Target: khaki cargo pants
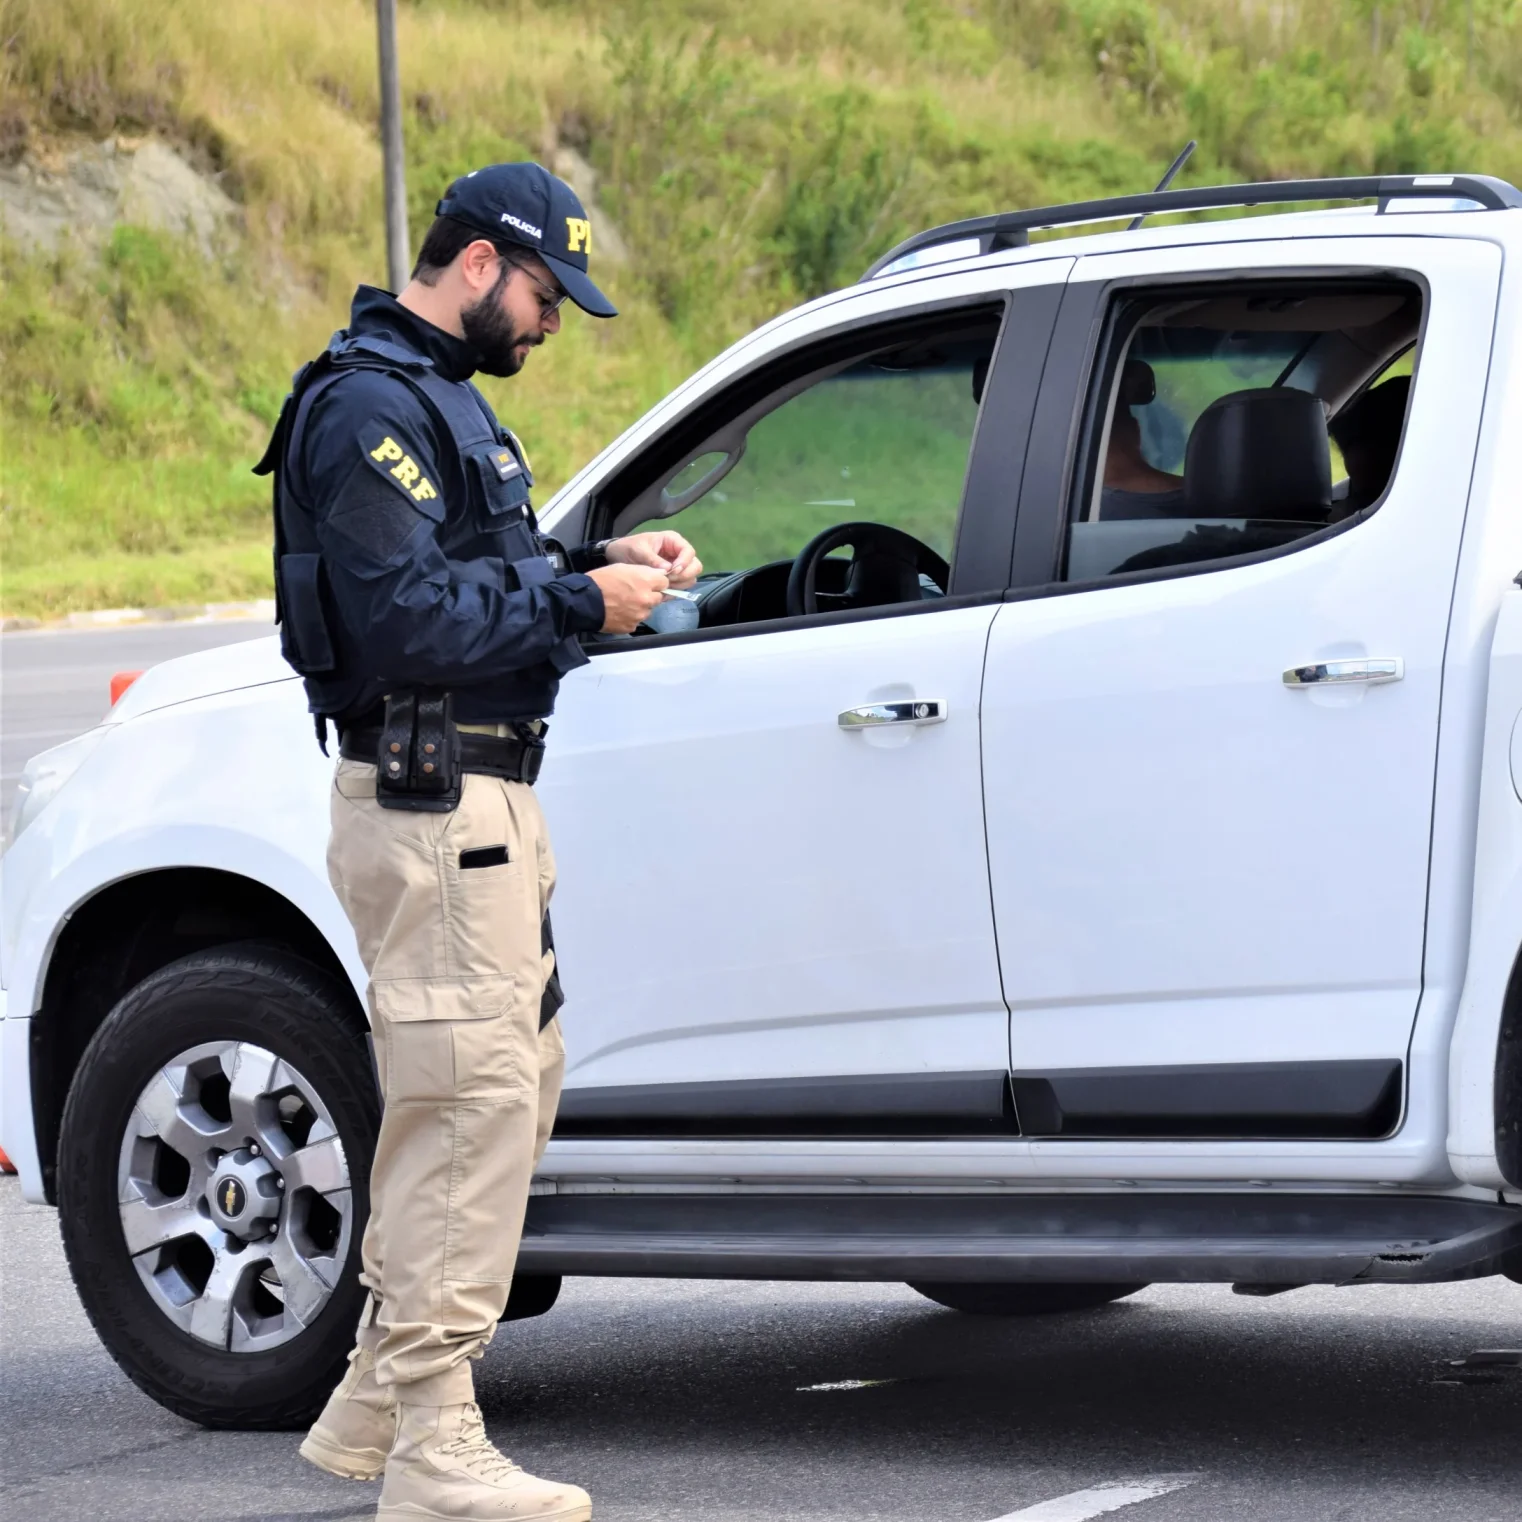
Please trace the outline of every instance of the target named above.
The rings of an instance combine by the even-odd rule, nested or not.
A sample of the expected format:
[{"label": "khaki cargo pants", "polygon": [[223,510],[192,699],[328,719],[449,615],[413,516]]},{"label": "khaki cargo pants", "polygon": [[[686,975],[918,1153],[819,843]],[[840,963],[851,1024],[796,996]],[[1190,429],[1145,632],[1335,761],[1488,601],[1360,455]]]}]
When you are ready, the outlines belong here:
[{"label": "khaki cargo pants", "polygon": [[[539,1032],[540,996],[554,960],[541,950],[541,925],[554,885],[554,863],[542,813],[531,786],[475,774],[465,776],[461,804],[451,814],[384,810],[375,801],[375,766],[343,759],[333,780],[329,877],[355,932],[370,982],[368,997],[385,1108],[371,1178],[371,1214],[363,1245],[363,1281],[378,1299],[376,1377],[408,1404],[451,1405],[474,1400],[470,1363],[489,1343],[506,1302],[522,1232],[530,1179],[549,1137],[561,1088],[565,1054],[557,1020]],[[492,847],[506,847],[506,863],[492,863]]]}]

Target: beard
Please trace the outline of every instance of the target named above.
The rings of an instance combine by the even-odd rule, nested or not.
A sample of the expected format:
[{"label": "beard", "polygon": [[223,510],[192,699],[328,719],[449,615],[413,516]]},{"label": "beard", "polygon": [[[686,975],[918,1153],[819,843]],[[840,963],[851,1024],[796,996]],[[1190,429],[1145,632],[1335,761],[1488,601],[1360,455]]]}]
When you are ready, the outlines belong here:
[{"label": "beard", "polygon": [[515,327],[511,318],[504,311],[500,300],[513,266],[504,262],[491,289],[477,302],[461,311],[461,323],[464,336],[477,353],[477,370],[486,375],[505,378],[518,374],[526,357],[518,353],[518,346],[526,343],[535,345],[543,339],[532,339]]}]

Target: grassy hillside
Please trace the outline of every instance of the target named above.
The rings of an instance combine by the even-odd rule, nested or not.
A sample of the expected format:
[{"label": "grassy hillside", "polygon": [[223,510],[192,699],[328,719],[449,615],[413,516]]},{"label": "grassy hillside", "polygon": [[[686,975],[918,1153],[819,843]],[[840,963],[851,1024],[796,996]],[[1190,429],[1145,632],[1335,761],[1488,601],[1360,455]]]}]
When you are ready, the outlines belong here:
[{"label": "grassy hillside", "polygon": [[[696,365],[764,316],[850,279],[904,231],[958,214],[1148,187],[1187,136],[1202,142],[1186,179],[1477,168],[1522,182],[1522,0],[828,0],[625,0],[400,0],[412,229],[418,237],[445,182],[480,162],[576,147],[601,174],[600,197],[634,255],[605,282],[626,315],[606,325],[573,314],[519,382],[495,385],[493,399],[530,447],[543,487],[552,487]],[[252,595],[267,588],[266,488],[249,475],[291,371],[343,320],[353,283],[382,277],[372,5],[354,0],[0,0],[0,156],[53,155],[76,143],[157,136],[175,145],[240,204],[242,230],[213,256],[141,228],[119,226],[103,249],[28,255],[0,235],[0,601],[7,613]]]}]

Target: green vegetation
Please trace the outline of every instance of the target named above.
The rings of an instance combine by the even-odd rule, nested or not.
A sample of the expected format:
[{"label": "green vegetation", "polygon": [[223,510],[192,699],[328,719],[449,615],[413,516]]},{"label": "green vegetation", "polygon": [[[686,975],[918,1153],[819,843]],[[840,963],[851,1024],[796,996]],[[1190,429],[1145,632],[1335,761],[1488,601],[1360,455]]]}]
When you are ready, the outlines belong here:
[{"label": "green vegetation", "polygon": [[[751,427],[743,456],[717,486],[681,514],[680,529],[697,545],[708,571],[732,571],[795,556],[813,536],[843,521],[868,520],[902,529],[949,559],[976,414],[970,363],[909,370],[887,370],[865,362],[798,395]],[[712,468],[706,460],[676,487],[692,486]],[[659,519],[641,526],[661,528]]]},{"label": "green vegetation", "polygon": [[[552,488],[698,364],[767,315],[851,279],[898,236],[922,224],[996,208],[1146,188],[1188,136],[1202,142],[1186,181],[1378,171],[1480,169],[1522,182],[1522,0],[795,0],[643,0],[402,0],[400,20],[413,237],[449,177],[482,161],[575,147],[601,176],[600,198],[633,254],[626,268],[599,271],[626,315],[605,325],[571,314],[563,334],[492,398],[531,448],[542,488]],[[0,0],[0,154],[54,156],[92,140],[164,137],[241,204],[242,230],[211,256],[140,228],[119,227],[104,247],[29,254],[0,238],[0,547],[4,612],[252,595],[267,588],[265,485],[249,475],[289,375],[342,322],[352,284],[381,272],[373,9],[366,1]]]}]

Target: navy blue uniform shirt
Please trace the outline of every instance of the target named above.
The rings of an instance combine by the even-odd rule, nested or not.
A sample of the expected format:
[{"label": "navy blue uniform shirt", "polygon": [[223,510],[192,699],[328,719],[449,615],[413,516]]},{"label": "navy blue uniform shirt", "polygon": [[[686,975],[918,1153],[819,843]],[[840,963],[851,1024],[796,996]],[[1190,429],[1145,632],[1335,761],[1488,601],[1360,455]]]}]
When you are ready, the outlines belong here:
[{"label": "navy blue uniform shirt", "polygon": [[[504,570],[502,521],[482,513],[460,453],[440,431],[440,423],[406,382],[381,370],[357,369],[328,386],[314,400],[293,467],[292,487],[314,514],[345,670],[398,689],[412,685],[449,688],[455,695],[455,717],[464,724],[544,717],[550,712],[563,663],[551,665],[550,652],[568,636],[596,632],[606,616],[597,584],[579,570],[520,588]],[[473,347],[411,313],[386,292],[362,285],[354,298],[348,333],[377,337],[427,357],[445,380],[464,382],[475,372]],[[525,501],[513,529],[533,531],[534,519]],[[500,427],[482,400],[486,421],[495,434]],[[588,563],[586,555],[572,554],[572,565]],[[503,469],[516,468],[504,453]]]}]

